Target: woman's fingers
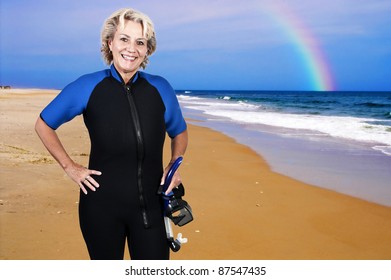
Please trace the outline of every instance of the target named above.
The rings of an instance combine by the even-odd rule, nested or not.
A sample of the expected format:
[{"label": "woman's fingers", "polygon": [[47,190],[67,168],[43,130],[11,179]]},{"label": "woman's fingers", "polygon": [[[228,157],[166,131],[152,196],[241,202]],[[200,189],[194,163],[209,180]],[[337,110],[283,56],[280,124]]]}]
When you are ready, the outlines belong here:
[{"label": "woman's fingers", "polygon": [[83,185],[88,187],[90,190],[95,191],[96,191],[96,188],[99,187],[94,185],[90,182],[91,178],[93,181],[92,177],[88,176],[87,176],[82,183]]},{"label": "woman's fingers", "polygon": [[79,185],[83,192],[86,194],[88,193],[86,187],[93,191],[96,191],[97,188],[99,188],[99,183],[91,176],[89,175],[98,175],[98,176],[102,174],[100,171],[92,170],[85,169],[85,170],[87,174],[86,176],[83,175],[81,180],[80,181]]},{"label": "woman's fingers", "polygon": [[176,171],[170,184],[166,192],[165,193],[166,195],[170,193],[173,189],[180,185],[182,181],[181,178],[180,173],[177,171]]},{"label": "woman's fingers", "polygon": [[78,184],[80,188],[83,192],[85,194],[87,194],[88,193],[82,182],[81,182]]}]

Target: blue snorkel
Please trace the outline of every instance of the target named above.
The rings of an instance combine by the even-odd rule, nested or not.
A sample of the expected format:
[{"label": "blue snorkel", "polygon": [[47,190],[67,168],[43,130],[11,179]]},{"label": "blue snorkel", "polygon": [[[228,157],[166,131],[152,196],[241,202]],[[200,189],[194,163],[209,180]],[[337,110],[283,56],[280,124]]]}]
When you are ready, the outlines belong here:
[{"label": "blue snorkel", "polygon": [[170,199],[171,198],[174,196],[174,192],[172,190],[169,194],[165,194],[170,185],[174,175],[176,171],[179,167],[183,160],[183,157],[178,157],[174,163],[172,165],[166,176],[162,191],[162,195],[164,204],[164,208],[165,210],[169,207]]},{"label": "blue snorkel", "polygon": [[165,225],[166,229],[167,239],[170,247],[175,253],[179,250],[182,244],[187,242],[187,238],[183,238],[181,233],[178,234],[177,239],[174,240],[173,235],[171,224],[171,220],[176,225],[182,226],[192,221],[193,219],[192,211],[190,205],[186,201],[181,198],[184,196],[184,188],[182,184],[175,188],[170,193],[166,194],[165,193],[169,187],[172,181],[173,177],[183,160],[183,157],[179,157],[172,165],[167,174],[163,185],[160,186],[158,193],[162,195],[163,202],[164,218]]}]

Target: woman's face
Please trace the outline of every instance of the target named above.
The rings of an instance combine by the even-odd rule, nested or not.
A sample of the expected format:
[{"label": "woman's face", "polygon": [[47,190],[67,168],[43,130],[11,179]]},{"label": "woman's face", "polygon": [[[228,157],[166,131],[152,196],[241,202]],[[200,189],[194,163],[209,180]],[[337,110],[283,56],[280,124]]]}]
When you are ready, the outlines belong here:
[{"label": "woman's face", "polygon": [[127,20],[124,29],[118,28],[116,32],[112,41],[109,41],[109,47],[112,53],[113,57],[113,62],[115,67],[125,82],[126,83],[130,80],[133,75],[137,72],[145,58],[147,53],[147,39],[143,35],[142,24]]}]

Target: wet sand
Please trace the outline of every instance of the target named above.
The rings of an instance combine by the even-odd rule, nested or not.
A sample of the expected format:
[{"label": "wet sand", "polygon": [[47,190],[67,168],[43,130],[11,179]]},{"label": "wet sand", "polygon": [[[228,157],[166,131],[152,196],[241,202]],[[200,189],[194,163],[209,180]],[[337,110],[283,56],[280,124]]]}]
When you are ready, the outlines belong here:
[{"label": "wet sand", "polygon": [[[189,125],[190,144],[184,162],[180,169],[186,190],[185,198],[192,206],[196,220],[184,227],[174,227],[174,233],[182,232],[189,240],[178,253],[171,253],[172,259],[197,259],[201,260],[240,259],[391,259],[391,207],[386,207],[312,186],[271,171],[268,164],[251,149],[218,132],[200,126]],[[29,90],[0,90],[0,259],[66,259],[88,259],[88,254],[78,225],[78,189],[46,151],[34,131],[34,123],[42,108],[54,97],[55,91]],[[87,164],[89,149],[88,133],[84,127],[82,117],[78,117],[59,128],[58,133],[69,154],[81,164]],[[169,152],[167,145],[165,158],[167,163]]]}]

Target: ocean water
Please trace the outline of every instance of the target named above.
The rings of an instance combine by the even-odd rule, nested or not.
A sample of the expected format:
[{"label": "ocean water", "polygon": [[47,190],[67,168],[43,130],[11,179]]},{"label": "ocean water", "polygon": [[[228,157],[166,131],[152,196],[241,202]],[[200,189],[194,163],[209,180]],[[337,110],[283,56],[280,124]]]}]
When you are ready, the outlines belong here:
[{"label": "ocean water", "polygon": [[268,91],[177,91],[179,101],[187,118],[197,120],[202,120],[201,124],[222,132],[234,138],[239,142],[249,146],[264,157],[275,171],[306,182],[381,204],[391,206],[391,92],[304,92],[294,91],[290,92]]}]

